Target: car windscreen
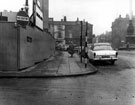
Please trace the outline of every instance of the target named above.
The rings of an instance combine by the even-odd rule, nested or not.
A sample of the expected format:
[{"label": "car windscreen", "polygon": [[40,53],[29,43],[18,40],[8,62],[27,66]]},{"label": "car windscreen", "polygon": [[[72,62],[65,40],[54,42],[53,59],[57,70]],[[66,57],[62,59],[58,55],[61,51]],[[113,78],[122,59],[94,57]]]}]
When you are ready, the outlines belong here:
[{"label": "car windscreen", "polygon": [[100,50],[112,50],[112,47],[108,45],[96,45],[98,46],[94,46],[93,50],[95,51]]}]

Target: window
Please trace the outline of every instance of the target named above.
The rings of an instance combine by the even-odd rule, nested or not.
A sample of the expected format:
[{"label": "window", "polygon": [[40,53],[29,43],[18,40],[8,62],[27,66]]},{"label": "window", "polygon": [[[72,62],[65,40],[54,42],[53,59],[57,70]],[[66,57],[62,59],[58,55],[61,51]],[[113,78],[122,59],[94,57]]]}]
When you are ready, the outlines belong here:
[{"label": "window", "polygon": [[94,50],[93,48],[94,51],[101,50],[112,50],[112,47],[108,45],[97,45],[99,46],[94,46]]}]

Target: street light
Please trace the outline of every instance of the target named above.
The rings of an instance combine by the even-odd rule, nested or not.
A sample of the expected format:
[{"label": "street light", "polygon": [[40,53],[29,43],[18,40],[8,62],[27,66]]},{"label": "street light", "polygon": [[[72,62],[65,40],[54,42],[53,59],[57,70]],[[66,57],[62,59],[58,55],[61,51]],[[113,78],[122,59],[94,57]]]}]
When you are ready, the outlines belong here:
[{"label": "street light", "polygon": [[88,53],[87,55],[88,51],[87,45],[88,39],[88,22],[86,22],[86,27],[85,40],[85,69],[87,67],[87,63],[88,59],[87,57]]},{"label": "street light", "polygon": [[80,54],[80,60],[82,64],[82,36],[83,24],[81,20],[80,22],[81,26],[81,30],[80,41],[80,45],[81,49]]}]

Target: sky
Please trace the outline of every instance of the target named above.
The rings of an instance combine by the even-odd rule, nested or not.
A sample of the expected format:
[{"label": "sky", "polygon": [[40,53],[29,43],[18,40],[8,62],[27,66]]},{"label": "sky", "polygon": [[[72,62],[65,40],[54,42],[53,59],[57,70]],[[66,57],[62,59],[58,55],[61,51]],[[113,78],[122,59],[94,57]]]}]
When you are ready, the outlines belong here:
[{"label": "sky", "polygon": [[[111,31],[111,25],[113,21],[121,15],[123,17],[130,13],[130,4],[131,0],[49,0],[49,17],[53,17],[55,21],[56,20],[61,20],[65,15],[67,18],[67,20],[71,21],[75,21],[77,18],[78,16],[79,20],[84,20],[92,24],[93,24],[93,34],[98,35],[106,32],[107,31]],[[24,6],[25,0],[0,0],[0,11],[6,10],[10,11],[19,11],[20,8]],[[133,15],[135,12],[135,0],[132,0],[132,5]]]}]

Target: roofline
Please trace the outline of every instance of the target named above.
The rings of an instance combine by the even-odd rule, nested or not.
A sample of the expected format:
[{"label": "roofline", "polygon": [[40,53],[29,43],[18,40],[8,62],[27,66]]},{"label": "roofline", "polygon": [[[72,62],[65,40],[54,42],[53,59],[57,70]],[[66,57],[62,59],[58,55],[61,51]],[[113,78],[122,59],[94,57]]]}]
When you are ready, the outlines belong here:
[{"label": "roofline", "polygon": [[[81,24],[77,22],[81,22],[79,21],[49,21],[49,23],[56,24],[68,25],[69,23],[69,25],[72,24],[76,25],[77,24]],[[93,26],[93,24],[88,23],[88,25]]]},{"label": "roofline", "polygon": [[94,43],[94,45],[102,45],[107,44],[105,45],[110,45],[112,44],[105,42],[107,43]]}]

